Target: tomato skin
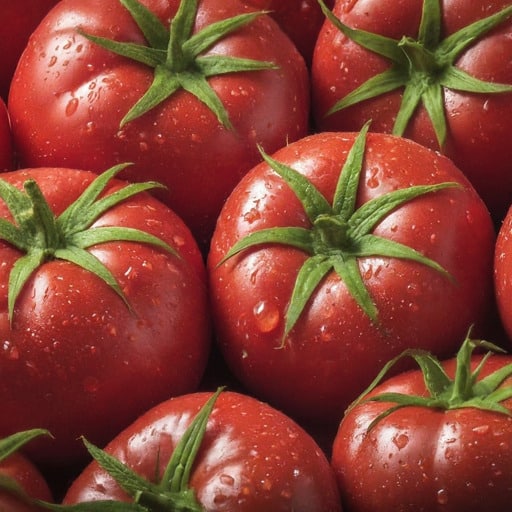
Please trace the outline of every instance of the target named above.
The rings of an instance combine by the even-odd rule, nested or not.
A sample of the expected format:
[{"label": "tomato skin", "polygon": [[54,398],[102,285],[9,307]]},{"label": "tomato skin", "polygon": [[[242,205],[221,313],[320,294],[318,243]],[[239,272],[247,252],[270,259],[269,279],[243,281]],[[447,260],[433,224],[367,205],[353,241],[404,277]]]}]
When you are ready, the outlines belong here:
[{"label": "tomato skin", "polygon": [[48,12],[59,0],[21,0],[14,2],[10,1],[1,3],[0,8],[0,18],[3,21],[2,38],[0,42],[0,96],[6,101],[12,78],[19,59],[26,45],[31,34],[42,19]]},{"label": "tomato skin", "polygon": [[512,211],[509,210],[498,232],[496,243],[494,266],[494,276],[496,295],[496,299],[499,315],[502,324],[509,341],[512,341],[512,307],[510,299],[512,291]]},{"label": "tomato skin", "polygon": [[[170,396],[194,390],[198,386],[207,360],[211,334],[208,313],[204,266],[200,252],[189,230],[173,212],[147,193],[136,196],[109,210],[96,221],[94,226],[128,226],[147,231],[164,240],[178,251],[179,257],[173,256],[151,246],[132,242],[112,242],[100,244],[90,249],[109,269],[119,282],[133,310],[129,310],[117,294],[95,275],[70,263],[60,260],[46,261],[29,279],[17,300],[11,327],[7,314],[7,286],[9,270],[22,253],[4,242],[0,243],[0,258],[3,263],[0,273],[0,333],[3,340],[0,350],[0,397],[4,411],[0,418],[0,433],[4,435],[34,427],[47,428],[56,439],[35,440],[26,449],[33,460],[47,464],[75,463],[86,454],[78,438],[82,434],[103,444],[150,405]],[[95,177],[95,173],[70,169],[39,168],[5,173],[3,178],[19,186],[30,176],[36,180],[57,216],[72,202]],[[0,217],[10,219],[3,202],[0,206]],[[107,190],[112,191],[122,183],[114,180]]]},{"label": "tomato skin", "polygon": [[[15,453],[0,462],[0,475],[15,480],[24,490],[30,497],[35,498],[49,502],[52,502],[52,494],[48,485],[45,479],[39,470],[29,459],[20,453]],[[26,504],[4,492],[0,491],[0,510],[8,512],[40,512],[42,508]]]},{"label": "tomato skin", "polygon": [[[325,18],[320,8],[320,4],[315,0],[245,0],[246,3],[260,10],[270,10],[269,14],[275,19],[283,30],[295,44],[309,66],[311,65],[313,52],[320,29],[323,24]],[[332,7],[334,2],[332,0],[325,2],[328,7]]]},{"label": "tomato skin", "polygon": [[[356,406],[348,412],[341,422],[333,447],[332,465],[336,472],[344,506],[352,512],[389,511],[431,512],[435,511],[458,512],[462,510],[470,512],[483,512],[489,510],[508,510],[512,495],[509,476],[512,470],[510,451],[512,444],[512,419],[503,414],[468,408],[445,411],[418,407],[406,407],[396,411],[379,421],[368,434],[369,423],[392,404],[381,402],[366,402]],[[412,371],[391,378],[377,387],[370,395],[390,391],[408,394],[426,394],[422,372]],[[482,377],[512,361],[511,356],[494,356],[485,363]],[[443,363],[448,375],[453,378],[455,361],[451,360]],[[512,406],[512,400],[502,402],[509,410]],[[474,369],[480,358],[474,355]],[[512,384],[510,378],[504,382],[504,386]]]},{"label": "tomato skin", "polygon": [[14,158],[13,153],[11,132],[9,116],[5,102],[0,97],[0,171],[8,170],[12,170],[14,166]]},{"label": "tomato skin", "polygon": [[[512,179],[510,171],[511,152],[508,135],[512,128],[512,94],[473,94],[444,89],[444,98],[448,135],[443,151],[468,177],[488,206],[495,220],[500,223],[512,201]],[[372,119],[372,130],[390,133],[402,99],[402,89],[393,91],[327,116],[326,112],[340,99],[373,76],[388,69],[389,61],[347,39],[329,22],[325,22],[319,34],[313,58],[311,76],[315,124],[318,130],[358,130],[368,119]],[[337,0],[333,9],[334,14],[347,25],[397,39],[403,36],[417,38],[423,0],[406,1],[372,0],[357,2]],[[512,84],[512,42],[509,36],[512,25],[510,20],[505,22],[467,48],[455,62],[456,66],[479,79],[508,84]],[[510,0],[463,2],[456,0],[443,0],[442,5],[442,38],[475,21],[510,5]],[[432,124],[423,106],[419,106],[404,135],[432,149],[439,150]]]},{"label": "tomato skin", "polygon": [[[276,244],[251,248],[219,264],[231,246],[251,232],[275,226],[311,226],[297,198],[282,180],[264,164],[258,165],[244,177],[226,202],[213,237],[208,263],[213,320],[216,339],[231,370],[251,392],[301,420],[337,423],[347,405],[366,387],[386,361],[406,348],[420,347],[448,357],[457,349],[453,340],[463,337],[472,323],[480,324],[492,302],[492,263],[495,235],[491,219],[483,203],[461,172],[447,159],[411,141],[383,134],[369,133],[357,203],[361,204],[391,190],[421,184],[457,181],[464,187],[418,198],[393,212],[376,227],[375,234],[409,245],[440,264],[453,276],[456,284],[432,269],[404,260],[379,258],[360,259],[361,275],[380,313],[380,326],[375,326],[356,304],[337,275],[333,271],[320,283],[287,340],[281,349],[285,313],[299,269],[307,257],[305,251]],[[274,158],[304,174],[330,202],[347,152],[356,134],[325,133],[309,136],[276,152]]]},{"label": "tomato skin", "polygon": [[[158,195],[186,222],[202,246],[207,244],[223,201],[244,172],[260,160],[257,143],[272,151],[304,135],[309,128],[309,76],[302,56],[270,17],[263,16],[215,45],[209,52],[275,62],[281,69],[223,75],[211,78],[210,83],[226,108],[235,130],[223,129],[210,109],[182,89],[143,116],[120,128],[120,121],[151,85],[154,70],[146,66],[115,55],[93,44],[77,33],[78,26],[87,33],[144,44],[141,32],[118,0],[63,0],[34,34],[17,71],[9,99],[15,141],[23,166],[60,166],[84,168],[99,172],[117,163],[128,161],[135,164],[121,176],[131,181],[153,179],[168,186],[167,191]],[[200,3],[195,30],[248,9],[236,0],[204,0]],[[145,0],[144,4],[153,10],[167,26],[178,7],[178,0],[165,1]]]},{"label": "tomato skin", "polygon": [[[341,511],[338,492],[332,471],[325,456],[307,433],[288,417],[266,404],[246,395],[225,390],[218,398],[208,424],[205,436],[192,470],[190,485],[206,512],[226,510],[239,512],[260,511]],[[162,474],[175,446],[192,420],[211,393],[203,392],[177,397],[162,403],[143,415],[108,444],[105,450],[145,478],[153,481],[156,471]],[[105,499],[130,500],[117,483],[93,462],[79,475],[64,497],[63,503],[68,504]]]}]

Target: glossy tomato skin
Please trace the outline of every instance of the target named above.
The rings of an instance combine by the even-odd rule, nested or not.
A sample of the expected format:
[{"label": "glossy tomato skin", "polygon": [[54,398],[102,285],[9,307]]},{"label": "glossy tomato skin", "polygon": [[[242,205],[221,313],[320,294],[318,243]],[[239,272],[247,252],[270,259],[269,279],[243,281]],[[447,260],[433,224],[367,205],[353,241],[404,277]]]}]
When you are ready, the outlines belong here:
[{"label": "glossy tomato skin", "polygon": [[512,291],[512,212],[510,209],[499,229],[496,244],[494,267],[494,275],[497,305],[500,318],[506,334],[509,340],[512,341],[512,306],[510,298]]},{"label": "glossy tomato skin", "polygon": [[[207,244],[222,203],[242,175],[260,160],[257,143],[273,152],[288,141],[302,137],[309,128],[309,79],[304,59],[272,18],[263,16],[223,40],[208,51],[226,55],[274,62],[280,69],[222,75],[210,78],[210,84],[225,106],[234,129],[222,128],[215,116],[201,101],[181,90],[143,116],[121,127],[119,122],[148,89],[153,79],[153,69],[102,49],[79,35],[78,29],[96,35],[144,44],[144,38],[127,11],[118,0],[63,0],[35,33],[21,60],[9,98],[15,140],[23,166],[35,167],[43,165],[85,168],[98,172],[120,162],[130,161],[135,164],[121,176],[132,181],[155,179],[169,188],[158,196],[183,218],[202,245]],[[200,3],[195,27],[196,31],[212,23],[250,10],[237,0],[204,0]],[[179,6],[179,1],[145,0],[145,4],[167,25]]]},{"label": "glossy tomato skin", "polygon": [[[315,511],[330,512],[341,511],[339,496],[333,474],[327,459],[311,437],[291,419],[266,404],[246,395],[225,390],[218,398],[211,414],[203,441],[192,470],[190,484],[205,512],[223,511],[242,512]],[[202,392],[177,397],[162,403],[143,415],[108,444],[105,450],[144,477],[153,481],[156,469],[162,474],[174,448],[193,418],[212,393]],[[118,484],[93,462],[78,477],[68,491],[63,501],[67,504],[104,499],[129,500]]]},{"label": "glossy tomato skin", "polygon": [[6,101],[12,78],[19,59],[27,43],[30,36],[42,19],[48,12],[59,0],[21,0],[19,1],[10,1],[2,2],[0,6],[0,18],[3,22],[2,37],[0,44],[0,96]]},{"label": "glossy tomato skin", "polygon": [[10,123],[8,112],[5,102],[0,97],[0,171],[12,170],[14,165],[14,161]]},{"label": "glossy tomato skin", "polygon": [[[510,450],[512,443],[512,418],[502,414],[468,408],[447,411],[417,407],[406,407],[396,411],[380,421],[368,432],[369,423],[393,403],[366,402],[351,409],[342,420],[333,447],[332,465],[336,472],[344,506],[352,512],[432,512],[436,511],[457,512],[482,512],[490,510],[508,510],[512,496],[509,477],[512,470],[512,460]],[[426,394],[423,376],[420,371],[412,371],[391,378],[377,387],[369,396],[388,391],[409,394]],[[494,356],[485,363],[482,377],[512,362],[510,356]],[[455,370],[455,360],[443,363],[451,378]],[[502,402],[510,410],[512,401]],[[502,385],[509,386],[511,382],[509,377]],[[475,355],[473,369],[480,359]]]},{"label": "glossy tomato skin", "polygon": [[[3,263],[0,272],[0,329],[2,341],[0,352],[0,398],[4,411],[0,418],[0,433],[6,435],[30,428],[47,428],[55,439],[35,440],[26,448],[32,459],[48,465],[76,462],[86,454],[78,437],[84,434],[101,444],[105,442],[148,407],[170,396],[194,390],[198,386],[207,360],[211,334],[209,326],[204,264],[198,248],[188,228],[170,209],[148,194],[139,194],[106,212],[95,222],[93,226],[128,226],[149,232],[170,244],[179,254],[175,256],[148,245],[131,242],[108,242],[89,249],[116,277],[131,306],[132,312],[114,291],[94,274],[62,260],[46,261],[29,279],[17,300],[11,326],[7,314],[7,287],[9,271],[22,253],[3,241],[0,245],[0,258]],[[3,178],[20,187],[29,176],[36,180],[57,216],[72,202],[95,177],[95,173],[62,168],[39,168],[4,173]],[[3,202],[0,207],[0,217],[9,218]],[[107,188],[111,192],[122,183],[118,180]]]},{"label": "glossy tomato skin", "polygon": [[[213,237],[208,262],[212,310],[218,344],[234,374],[252,392],[302,420],[321,422],[338,421],[346,407],[371,381],[385,362],[406,348],[418,346],[447,357],[457,350],[453,340],[463,338],[469,326],[485,318],[492,299],[492,263],[495,234],[488,211],[465,177],[449,160],[409,140],[370,132],[357,200],[358,205],[387,192],[413,185],[456,181],[463,186],[418,198],[394,211],[375,228],[375,234],[406,244],[442,265],[452,275],[453,281],[425,266],[410,261],[370,257],[359,260],[359,267],[365,284],[379,311],[380,325],[373,324],[348,293],[344,284],[333,271],[320,283],[282,348],[284,317],[298,272],[308,255],[301,250],[276,244],[256,246],[218,264],[235,242],[255,231],[276,226],[310,226],[302,206],[283,180],[265,164],[259,164],[244,177],[226,202]],[[278,151],[272,157],[304,174],[330,202],[347,152],[354,142],[355,134],[327,132],[309,136]]]},{"label": "glossy tomato skin", "polygon": [[[283,30],[290,38],[294,43],[306,61],[309,67],[310,66],[314,49],[320,28],[322,27],[325,17],[321,10],[320,5],[317,0],[245,0],[246,3],[258,9],[264,10],[268,10],[270,15],[275,19]],[[331,8],[335,2],[332,0],[327,0],[326,5]]]},{"label": "glossy tomato skin", "polygon": [[[13,479],[30,497],[39,499],[48,502],[52,502],[52,493],[44,477],[36,466],[26,457],[20,453],[15,453],[0,462],[0,476]],[[16,498],[4,491],[0,491],[0,510],[8,512],[41,512],[42,508],[27,504]]]},{"label": "glossy tomato skin", "polygon": [[[488,206],[496,222],[500,223],[512,201],[512,179],[510,171],[511,151],[508,135],[512,128],[512,94],[470,94],[445,88],[444,97],[448,134],[443,151],[468,177]],[[326,21],[319,34],[312,62],[312,88],[315,125],[320,130],[358,130],[368,119],[372,119],[372,130],[391,133],[402,96],[401,88],[330,115],[325,114],[340,99],[373,76],[385,71],[390,65],[388,60],[365,49],[343,36],[330,22]],[[363,2],[337,0],[332,12],[348,26],[369,31],[396,39],[407,36],[417,39],[423,0],[370,0]],[[455,65],[480,80],[512,84],[512,41],[509,36],[512,29],[512,21],[508,20],[487,34],[465,50],[456,61]],[[463,2],[456,0],[446,0],[442,3],[442,38],[477,20],[497,12],[510,4],[510,0]],[[434,150],[440,150],[432,126],[424,107],[419,106],[404,135]]]}]

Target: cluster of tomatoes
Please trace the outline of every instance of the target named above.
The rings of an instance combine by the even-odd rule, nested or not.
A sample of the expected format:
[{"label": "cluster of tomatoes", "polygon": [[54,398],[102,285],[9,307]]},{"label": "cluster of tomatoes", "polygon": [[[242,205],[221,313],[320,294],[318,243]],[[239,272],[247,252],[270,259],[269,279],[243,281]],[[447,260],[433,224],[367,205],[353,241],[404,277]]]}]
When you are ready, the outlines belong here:
[{"label": "cluster of tomatoes", "polygon": [[460,2],[455,0],[18,0],[0,8],[7,34],[0,58],[0,399],[0,509],[12,511],[270,511],[347,512],[507,510],[512,494],[512,357],[505,354],[512,338],[512,153],[512,5],[509,0]]}]

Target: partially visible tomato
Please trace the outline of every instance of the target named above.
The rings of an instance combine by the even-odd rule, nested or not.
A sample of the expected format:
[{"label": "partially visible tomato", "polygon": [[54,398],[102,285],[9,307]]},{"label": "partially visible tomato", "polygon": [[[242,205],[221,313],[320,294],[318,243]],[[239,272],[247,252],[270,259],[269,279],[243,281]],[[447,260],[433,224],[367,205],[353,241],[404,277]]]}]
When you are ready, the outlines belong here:
[{"label": "partially visible tomato", "polygon": [[[217,397],[210,415],[201,419],[201,425],[205,430],[202,438],[195,432],[186,450],[177,444],[183,440],[193,420],[205,406],[207,399],[212,399],[212,393],[196,393],[173,398],[160,404],[143,415],[108,444],[104,451],[124,465],[140,479],[138,483],[116,471],[113,477],[95,461],[89,465],[71,486],[63,501],[66,505],[103,500],[135,501],[151,510],[178,510],[171,506],[174,491],[174,499],[180,497],[189,504],[187,510],[246,512],[340,512],[341,508],[336,482],[328,460],[312,438],[291,419],[272,407],[249,396],[225,390]],[[122,482],[130,481],[132,485],[123,489],[114,476]],[[174,471],[167,471],[170,461]]]},{"label": "partially visible tomato", "polygon": [[[36,462],[55,465],[74,462],[86,455],[78,436],[85,435],[95,442],[104,443],[150,406],[170,396],[192,391],[199,385],[207,360],[211,336],[202,256],[189,230],[176,214],[145,191],[147,187],[113,179],[115,169],[99,176],[91,172],[62,168],[37,168],[4,173],[0,182],[0,218],[0,261],[0,400],[2,407],[0,434],[5,435],[37,426],[48,429],[55,438],[51,440],[35,440],[26,450]],[[18,227],[9,229],[14,216]],[[98,189],[100,181],[108,180],[105,186]],[[41,202],[38,189],[48,203]]]},{"label": "partially visible tomato", "polygon": [[5,102],[0,97],[0,171],[8,170],[12,170],[14,166],[14,158],[13,153],[11,132],[9,116]]},{"label": "partially visible tomato", "polygon": [[512,148],[509,135],[512,130],[512,7],[510,0],[478,0],[463,2],[456,0],[371,0],[356,2],[349,0],[337,0],[332,11],[334,17],[326,21],[320,32],[313,59],[311,76],[314,114],[317,130],[358,130],[367,120],[372,119],[372,130],[404,135],[430,148],[442,151],[466,174],[486,203],[497,223],[501,222],[512,200]]},{"label": "partially visible tomato", "polygon": [[[61,166],[99,171],[121,162],[134,162],[121,176],[131,181],[154,179],[166,185],[158,194],[188,225],[203,248],[207,247],[216,218],[227,195],[245,172],[260,160],[257,143],[272,151],[304,135],[309,130],[309,76],[302,56],[273,19],[266,15],[249,15],[255,11],[237,0],[166,1],[152,0],[121,2],[117,0],[62,0],[36,30],[20,61],[9,96],[14,138],[23,167]],[[100,45],[94,37],[139,45],[132,59]],[[217,38],[211,38],[210,27],[219,22],[225,25],[226,20],[242,15],[245,24],[224,34],[217,24]],[[142,98],[146,111],[133,118],[133,108]],[[136,21],[142,7],[144,14],[140,29]],[[172,52],[168,51],[171,34],[177,38],[171,46]],[[170,21],[180,24],[170,30]],[[250,70],[235,71],[241,66]],[[137,61],[144,54],[144,62]]]},{"label": "partially visible tomato", "polygon": [[[317,0],[245,0],[246,3],[258,9],[264,10],[268,10],[270,15],[275,19],[283,30],[290,38],[294,43],[304,58],[308,66],[311,64],[313,52],[320,29],[324,22],[325,17]],[[334,4],[334,0],[329,0],[325,3],[331,8]]]},{"label": "partially visible tomato", "polygon": [[0,440],[0,512],[41,512],[43,509],[31,503],[30,499],[37,499],[52,502],[52,494],[46,480],[38,468],[24,455],[19,451],[27,442],[43,433],[40,429],[16,433],[11,436]]},{"label": "partially visible tomato", "polygon": [[9,0],[0,3],[0,18],[2,21],[2,37],[0,40],[0,97],[6,100],[13,75],[19,59],[28,42],[30,36],[42,19],[48,12],[59,0]]},{"label": "partially visible tomato", "polygon": [[502,324],[504,328],[509,341],[512,341],[512,207],[506,215],[502,224],[499,229],[496,244],[494,267],[494,275],[497,305]]},{"label": "partially visible tomato", "polygon": [[336,472],[344,507],[351,512],[431,512],[435,511],[460,512],[509,511],[512,495],[510,477],[512,470],[512,356],[494,355],[483,362],[482,355],[474,355],[466,340],[456,358],[441,362],[422,354],[411,354],[423,368],[392,377],[380,383],[347,412],[340,425],[333,447],[332,465]]},{"label": "partially visible tomato", "polygon": [[[448,159],[412,141],[390,135],[375,133],[361,133],[318,133],[286,146],[247,173],[230,195],[219,218],[212,242],[208,262],[211,302],[217,342],[231,370],[251,392],[298,418],[319,422],[338,421],[345,408],[368,383],[384,362],[407,347],[427,348],[439,355],[450,356],[470,325],[486,318],[493,302],[492,269],[495,233],[488,210],[464,175]],[[409,201],[396,201],[400,194],[409,196]],[[412,261],[418,255],[430,259]],[[403,245],[417,251],[413,255]]]}]

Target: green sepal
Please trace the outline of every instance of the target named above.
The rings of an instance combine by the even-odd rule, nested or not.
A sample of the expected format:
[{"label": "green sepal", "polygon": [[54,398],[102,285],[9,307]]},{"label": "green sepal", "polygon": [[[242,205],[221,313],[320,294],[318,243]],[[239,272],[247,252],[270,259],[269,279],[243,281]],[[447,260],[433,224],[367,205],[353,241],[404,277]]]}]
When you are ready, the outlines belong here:
[{"label": "green sepal", "polygon": [[35,500],[43,508],[57,512],[120,512],[124,511],[143,512],[200,512],[204,510],[189,485],[191,473],[205,434],[208,422],[217,399],[225,388],[220,386],[209,398],[196,415],[176,446],[162,476],[158,475],[159,456],[155,468],[155,479],[157,483],[150,482],[136,473],[116,458],[83,438],[84,443],[90,455],[118,484],[134,501],[130,503],[106,500],[86,502],[74,505],[57,505]]},{"label": "green sepal", "polygon": [[322,0],[318,0],[324,15],[345,36],[366,49],[391,61],[390,68],[368,80],[339,100],[326,112],[327,116],[366,100],[371,99],[400,88],[404,88],[400,107],[396,117],[392,133],[396,135],[403,135],[418,105],[423,104],[432,122],[439,146],[443,149],[447,135],[447,125],[444,107],[444,88],[478,94],[495,94],[512,92],[512,85],[483,81],[473,77],[455,66],[456,60],[467,47],[512,16],[512,6],[506,7],[494,14],[472,23],[441,40],[441,30],[442,16],[440,0],[423,0],[422,13],[417,39],[406,37],[397,40],[359,29],[353,29],[342,23],[329,9]]},{"label": "green sepal", "polygon": [[109,182],[129,164],[121,164],[113,167],[98,176],[88,185],[79,198],[67,207],[58,217],[54,215],[35,180],[29,179],[23,184],[24,191],[18,189],[13,185],[0,179],[0,198],[6,203],[15,223],[0,219],[0,239],[4,240],[24,253],[14,264],[9,274],[8,291],[8,317],[12,323],[16,301],[27,281],[36,270],[47,261],[54,259],[64,260],[77,265],[94,274],[116,292],[130,310],[129,302],[117,281],[107,267],[87,249],[95,245],[109,242],[126,241],[151,245],[160,249],[178,258],[179,256],[175,249],[159,238],[144,231],[127,227],[91,227],[99,217],[118,204],[138,194],[162,186],[156,182],[134,183],[123,183],[122,187],[109,194],[102,196]]},{"label": "green sepal", "polygon": [[[512,397],[512,386],[500,387],[505,380],[512,376],[512,363],[505,365],[487,376],[480,379],[480,373],[490,356],[494,353],[504,352],[502,348],[484,340],[471,339],[469,331],[456,356],[456,366],[455,375],[453,379],[448,376],[441,362],[436,356],[427,351],[418,349],[407,349],[387,362],[372,382],[348,408],[346,414],[359,404],[371,401],[395,404],[382,412],[371,421],[368,427],[368,431],[375,427],[378,423],[396,411],[406,407],[423,407],[445,411],[454,409],[475,408],[512,417],[512,411],[500,403]],[[428,395],[412,395],[395,392],[383,392],[367,397],[384,379],[393,366],[403,359],[409,357],[414,359],[423,375],[425,385]],[[476,348],[488,350],[476,368],[471,371],[472,354]]]},{"label": "green sepal", "polygon": [[372,199],[356,209],[356,202],[365,153],[366,140],[370,123],[366,123],[354,141],[338,178],[332,205],[308,179],[297,171],[268,155],[260,148],[263,159],[275,173],[281,177],[299,200],[310,223],[311,227],[276,227],[255,231],[240,239],[226,252],[217,265],[221,265],[234,256],[251,248],[271,244],[278,244],[293,247],[305,252],[308,256],[298,273],[285,315],[285,322],[280,347],[284,346],[287,337],[300,317],[313,293],[327,274],[333,270],[345,284],[349,293],[373,324],[379,327],[379,313],[365,285],[359,268],[358,259],[362,257],[385,257],[409,260],[431,268],[448,279],[453,280],[452,275],[438,263],[410,247],[388,239],[374,235],[372,231],[386,216],[404,204],[427,194],[433,194],[448,188],[460,188],[460,183],[446,182],[430,185],[420,185],[393,191]]},{"label": "green sepal", "polygon": [[271,62],[226,56],[208,55],[200,55],[213,45],[235,31],[247,25],[268,11],[259,11],[240,14],[211,24],[194,34],[192,32],[198,9],[198,0],[182,0],[168,30],[160,21],[155,14],[137,0],[121,0],[122,5],[126,8],[143,34],[148,44],[142,45],[136,43],[116,41],[79,31],[81,35],[109,51],[148,66],[154,69],[153,81],[149,88],[124,116],[120,123],[121,127],[151,110],[182,88],[193,95],[213,112],[221,125],[228,129],[233,129],[229,116],[222,102],[208,82],[209,77],[230,73],[249,72],[278,68]]}]

